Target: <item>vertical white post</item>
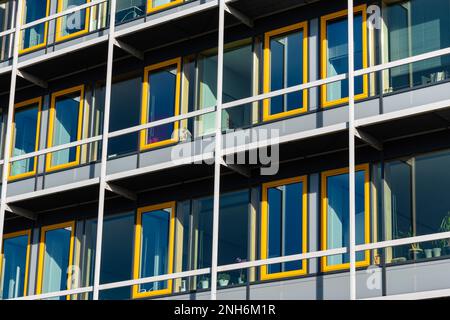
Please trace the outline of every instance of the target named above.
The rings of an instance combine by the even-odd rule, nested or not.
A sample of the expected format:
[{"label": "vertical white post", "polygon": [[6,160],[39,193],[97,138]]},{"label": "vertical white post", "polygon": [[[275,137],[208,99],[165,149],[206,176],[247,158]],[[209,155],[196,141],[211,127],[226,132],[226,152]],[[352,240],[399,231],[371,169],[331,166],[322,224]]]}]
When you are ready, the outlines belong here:
[{"label": "vertical white post", "polygon": [[213,217],[212,244],[211,280],[211,300],[217,300],[217,277],[218,255],[218,244],[220,197],[220,177],[222,157],[221,152],[222,154],[222,113],[223,69],[224,34],[225,3],[224,0],[219,0],[219,21],[217,71],[217,97],[216,118],[215,147],[214,194]]},{"label": "vertical white post", "polygon": [[[6,205],[7,187],[10,164],[11,152],[11,145],[12,127],[14,108],[16,86],[18,61],[20,38],[20,29],[22,17],[21,14],[23,10],[16,9],[17,13],[15,27],[14,38],[13,55],[11,77],[7,122],[6,133],[4,143],[4,161],[2,173],[2,178],[0,208],[0,252],[2,252],[4,224]],[[18,0],[17,3],[18,8],[22,8],[23,0]]]},{"label": "vertical white post", "polygon": [[108,46],[107,71],[106,76],[105,96],[104,115],[103,123],[102,144],[101,165],[99,199],[98,207],[97,230],[94,273],[93,299],[98,301],[99,295],[101,261],[102,243],[103,227],[104,209],[106,178],[106,173],[108,149],[108,142],[109,124],[110,112],[111,92],[114,51],[115,29],[116,0],[110,0],[110,20]]},{"label": "vertical white post", "polygon": [[350,266],[350,300],[356,300],[356,244],[355,203],[355,138],[354,115],[355,100],[354,93],[354,23],[353,0],[348,0],[348,73],[349,95],[349,244]]}]

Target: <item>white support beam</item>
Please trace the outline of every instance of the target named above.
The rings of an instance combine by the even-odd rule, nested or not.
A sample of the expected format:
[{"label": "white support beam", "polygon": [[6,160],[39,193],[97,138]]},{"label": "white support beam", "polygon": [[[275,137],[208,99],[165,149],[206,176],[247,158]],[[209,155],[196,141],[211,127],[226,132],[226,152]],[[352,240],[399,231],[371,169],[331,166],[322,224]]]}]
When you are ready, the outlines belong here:
[{"label": "white support beam", "polygon": [[383,144],[377,139],[371,135],[364,131],[359,128],[355,128],[355,133],[356,137],[357,137],[368,144],[374,148],[379,151],[382,151],[383,149]]},{"label": "white support beam", "polygon": [[39,78],[26,72],[21,70],[17,70],[17,75],[26,80],[40,87],[45,89],[48,88],[48,84],[46,81]]},{"label": "white support beam", "polygon": [[32,211],[18,207],[13,205],[8,205],[7,203],[6,208],[7,211],[22,217],[24,217],[34,221],[37,220],[37,214],[32,212]]},{"label": "white support beam", "polygon": [[116,39],[114,39],[114,44],[119,48],[127,52],[140,60],[144,61],[144,52],[139,50],[128,44]]},{"label": "white support beam", "polygon": [[114,193],[119,195],[132,201],[136,201],[137,200],[137,196],[136,193],[127,189],[108,182],[105,185],[106,190],[107,190]]},{"label": "white support beam", "polygon": [[227,4],[225,4],[225,11],[226,11],[235,17],[250,28],[252,28],[254,27],[254,23],[253,19],[250,18],[240,11]]}]

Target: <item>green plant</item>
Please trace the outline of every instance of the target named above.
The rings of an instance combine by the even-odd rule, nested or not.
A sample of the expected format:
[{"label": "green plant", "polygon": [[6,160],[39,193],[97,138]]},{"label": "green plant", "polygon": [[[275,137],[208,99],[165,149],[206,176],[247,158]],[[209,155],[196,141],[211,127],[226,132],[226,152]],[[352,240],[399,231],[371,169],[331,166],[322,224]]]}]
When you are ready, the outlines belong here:
[{"label": "green plant", "polygon": [[226,273],[220,273],[218,276],[218,280],[229,281],[230,279],[230,275]]},{"label": "green plant", "polygon": [[[400,237],[403,238],[410,238],[415,236],[411,228],[408,232],[399,232]],[[409,246],[411,246],[411,250],[416,251],[421,251],[420,244],[418,243],[413,243]]]},{"label": "green plant", "polygon": [[[440,232],[450,232],[450,210],[442,219],[439,229]],[[443,239],[439,241],[440,245],[440,246],[444,247],[446,246],[450,246],[450,239]]]}]

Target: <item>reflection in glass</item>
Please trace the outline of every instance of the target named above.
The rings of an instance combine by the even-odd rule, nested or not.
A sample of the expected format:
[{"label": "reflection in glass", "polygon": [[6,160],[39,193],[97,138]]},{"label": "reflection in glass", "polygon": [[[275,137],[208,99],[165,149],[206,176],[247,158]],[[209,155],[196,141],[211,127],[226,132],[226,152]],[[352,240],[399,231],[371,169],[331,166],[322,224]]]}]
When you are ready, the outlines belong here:
[{"label": "reflection in glass", "polygon": [[3,250],[2,261],[0,261],[1,270],[0,271],[0,297],[3,299],[9,299],[21,297],[26,293],[27,263],[29,239],[29,233],[23,233],[20,235],[15,235],[11,237],[6,236],[3,242]]},{"label": "reflection in glass", "polygon": [[[326,178],[326,198],[327,196],[326,219],[327,223],[326,228],[326,249],[334,249],[349,246],[349,174],[343,174],[331,175]],[[365,171],[360,170],[355,172],[355,202],[356,244],[364,244],[366,236],[365,225],[366,214],[365,209],[365,197],[370,196],[365,194]],[[327,266],[334,266],[349,263],[349,253],[327,257]],[[361,251],[356,253],[356,261],[365,261],[365,252]]]},{"label": "reflection in glass", "polygon": [[[148,77],[148,91],[147,109],[146,113],[147,117],[144,123],[152,122],[175,116],[177,112],[177,84],[178,72],[177,65],[149,72]],[[177,134],[173,131],[177,128],[177,123],[171,123],[151,128],[147,130],[145,145],[158,144],[165,141],[171,140],[174,134]]]},{"label": "reflection in glass", "polygon": [[[324,53],[326,58],[325,65],[325,77],[330,77],[346,73],[348,72],[348,23],[346,13],[345,16],[335,19],[330,20],[326,22],[326,42],[327,46]],[[363,56],[365,49],[363,51],[363,36],[362,31],[366,32],[363,28],[363,17],[361,13],[354,15],[354,63],[355,71],[364,67],[363,62],[364,58]],[[328,84],[323,87],[326,91],[325,102],[339,101],[348,97],[348,79]],[[359,95],[364,93],[364,81],[363,76],[355,77],[355,95]]]},{"label": "reflection in glass", "polygon": [[[130,280],[132,276],[134,229],[135,216],[134,212],[123,214],[104,217],[103,231],[101,264],[100,273],[100,284]],[[83,281],[87,285],[93,285],[95,255],[97,220],[87,220],[85,228],[86,242],[82,255],[85,261]],[[131,291],[130,287],[123,287],[119,288],[99,291],[99,299],[104,300],[131,299]]]},{"label": "reflection in glass", "polygon": [[[269,188],[267,191],[267,221],[268,225],[267,234],[267,258],[286,256],[303,253],[304,249],[303,242],[303,214],[303,182],[298,182]],[[302,270],[305,262],[301,261],[294,261],[280,264],[272,264],[267,266],[267,273],[270,274],[298,270]]]},{"label": "reflection in glass", "polygon": [[137,18],[145,14],[145,2],[148,0],[117,0],[116,5],[116,23],[120,24],[121,23]]},{"label": "reflection in glass", "polygon": [[[303,47],[304,30],[291,32],[290,34],[274,37],[270,39],[270,87],[266,89],[266,92],[278,90],[301,84],[302,84],[304,79],[303,60],[304,56]],[[285,95],[282,95],[271,99],[270,104],[270,110],[269,115],[272,115],[303,108],[304,104],[303,92],[299,91]]]},{"label": "reflection in glass", "polygon": [[[171,230],[171,224],[172,208],[168,208],[143,212],[141,218],[140,253],[140,260],[138,278],[143,278],[167,274],[171,272],[172,267],[170,242]],[[171,292],[171,285],[172,281],[161,281],[139,285],[137,289],[138,293],[147,293],[168,289],[167,292]]]},{"label": "reflection in glass", "polygon": [[[14,117],[13,145],[12,156],[14,157],[36,151],[38,147],[38,139],[37,135],[38,131],[40,106],[40,101],[26,106],[16,106]],[[16,161],[11,164],[10,175],[12,177],[36,171],[35,170],[35,164],[36,158],[32,157],[27,159]]]},{"label": "reflection in glass", "polygon": [[[79,90],[78,92],[56,97],[53,97],[54,101],[54,105],[52,107],[52,118],[53,124],[50,126],[51,134],[50,146],[56,146],[65,144],[79,140],[81,134],[80,117],[80,112],[82,109],[81,96]],[[78,146],[51,153],[50,168],[58,167],[67,164],[77,163],[79,160],[80,147]]]},{"label": "reflection in glass", "polygon": [[[87,31],[89,22],[89,7],[88,9],[78,10],[68,15],[66,15],[58,19],[58,29],[57,40],[66,38],[71,35],[76,35],[81,33]],[[58,0],[58,12],[62,12],[64,11],[80,5],[86,4],[90,0]]]},{"label": "reflection in glass", "polygon": [[[31,49],[33,48],[42,46],[46,44],[47,28],[47,22],[24,29],[21,34],[21,42],[20,49],[23,50]],[[24,0],[23,18],[22,23],[23,24],[29,23],[38,20],[47,16],[48,10],[49,0]]]},{"label": "reflection in glass", "polygon": [[[73,250],[73,224],[70,226],[54,229],[51,226],[49,230],[45,228],[42,229],[40,254],[40,265],[39,276],[41,277],[38,292],[43,293],[55,292],[70,289],[68,285],[70,272],[69,267],[71,267]],[[67,298],[63,295],[62,297],[54,298],[57,300],[63,300]]]},{"label": "reflection in glass", "polygon": [[[429,0],[411,0],[409,1],[396,2],[385,7],[383,14],[387,27],[387,47],[385,61],[389,62],[449,47],[450,45],[450,2],[447,0],[433,0],[431,6]],[[450,78],[450,55],[425,60],[407,65],[396,67],[389,70],[389,81],[386,82],[385,92],[390,92],[415,86],[433,83]]]}]

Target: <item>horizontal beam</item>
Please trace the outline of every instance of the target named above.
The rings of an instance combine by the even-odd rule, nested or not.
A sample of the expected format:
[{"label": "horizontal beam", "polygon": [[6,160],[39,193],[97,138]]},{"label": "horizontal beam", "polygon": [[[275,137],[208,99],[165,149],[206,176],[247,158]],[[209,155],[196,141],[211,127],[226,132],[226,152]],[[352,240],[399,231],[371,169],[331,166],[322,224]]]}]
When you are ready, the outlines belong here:
[{"label": "horizontal beam", "polygon": [[240,11],[227,4],[225,4],[225,11],[229,13],[239,20],[244,24],[250,28],[252,28],[254,27],[254,23],[253,19],[250,18]]},{"label": "horizontal beam", "polygon": [[137,197],[136,193],[124,188],[111,183],[108,183],[108,181],[105,185],[105,189],[109,191],[119,195],[125,198],[133,201],[137,201]]},{"label": "horizontal beam", "polygon": [[73,295],[92,292],[93,290],[93,286],[88,286],[90,287],[85,287],[81,288],[66,290],[55,292],[41,294],[35,295],[31,295],[17,298],[9,299],[10,300],[41,300],[60,297],[68,295]]},{"label": "horizontal beam", "polygon": [[130,45],[125,43],[122,41],[115,39],[114,40],[114,44],[119,48],[127,52],[138,59],[143,61],[144,59],[144,52],[141,51],[135,48]]},{"label": "horizontal beam", "polygon": [[415,300],[434,299],[448,297],[450,297],[450,289],[442,289],[440,290],[435,290],[416,292],[400,294],[395,295],[391,295],[362,299],[360,300]]},{"label": "horizontal beam", "polygon": [[48,83],[45,81],[41,79],[22,70],[17,70],[17,75],[26,80],[40,87],[45,89],[48,88]]},{"label": "horizontal beam", "polygon": [[29,210],[25,209],[12,205],[10,205],[6,204],[6,210],[12,213],[25,218],[35,221],[37,220],[37,215]]},{"label": "horizontal beam", "polygon": [[374,148],[379,151],[382,151],[383,149],[383,145],[379,140],[375,138],[371,135],[364,131],[359,128],[355,128],[355,135],[361,140],[365,142]]}]

